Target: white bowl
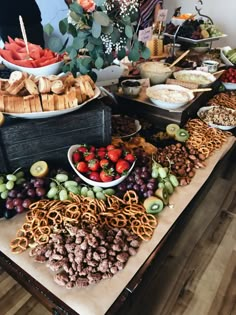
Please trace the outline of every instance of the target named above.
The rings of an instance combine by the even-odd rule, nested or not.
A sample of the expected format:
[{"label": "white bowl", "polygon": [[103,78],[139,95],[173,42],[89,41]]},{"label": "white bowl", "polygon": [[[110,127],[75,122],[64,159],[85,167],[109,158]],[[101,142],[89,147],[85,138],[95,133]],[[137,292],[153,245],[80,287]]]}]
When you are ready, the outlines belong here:
[{"label": "white bowl", "polygon": [[135,160],[133,163],[127,173],[119,178],[115,180],[108,182],[100,182],[94,181],[88,178],[79,172],[74,165],[72,159],[73,152],[77,150],[76,149],[81,145],[76,144],[78,145],[73,145],[69,148],[67,156],[68,158],[68,160],[71,166],[75,172],[83,181],[92,186],[98,186],[103,188],[107,188],[115,186],[119,184],[129,175],[133,168],[135,164]]},{"label": "white bowl", "polygon": [[[122,91],[124,95],[131,97],[135,97],[139,95],[142,88],[142,87],[141,83],[137,80],[133,79],[126,79],[128,80],[123,80],[121,83]],[[136,82],[140,85],[132,86],[127,86],[124,84],[128,82],[131,82],[136,83]]]},{"label": "white bowl", "polygon": [[[204,106],[206,107],[202,107],[198,110],[197,114],[200,119],[204,121],[207,125],[211,127],[220,129],[225,131],[230,130],[235,128],[236,126],[228,126],[220,125],[212,123],[208,123],[207,120],[206,122],[202,116],[203,113],[215,107],[220,107],[218,106]],[[228,110],[230,112],[236,112],[235,110],[228,108],[225,107],[224,109]]]},{"label": "white bowl", "polygon": [[200,53],[204,53],[208,51],[210,47],[207,43],[206,46],[198,46],[194,47],[194,45],[191,49],[196,52]]},{"label": "white bowl", "polygon": [[221,48],[220,53],[221,60],[223,61],[225,65],[232,66],[234,66],[234,64],[226,57],[225,52],[226,54],[229,50],[233,49],[229,46],[224,46],[226,47]]},{"label": "white bowl", "polygon": [[[181,70],[173,73],[175,79],[186,82],[199,84],[199,86],[204,87],[208,86],[214,82],[215,80],[216,82],[216,77],[212,74],[210,73],[198,70]],[[206,82],[204,82],[200,80],[204,80]]]},{"label": "white bowl", "polygon": [[8,68],[12,70],[17,70],[28,73],[28,74],[32,74],[36,76],[43,76],[54,75],[60,73],[63,65],[64,63],[64,61],[60,61],[56,63],[41,67],[35,68],[24,67],[16,65],[0,57],[3,64]]},{"label": "white bowl", "polygon": [[221,82],[222,84],[225,88],[225,89],[230,90],[236,90],[236,83],[225,82]]},{"label": "white bowl", "polygon": [[165,83],[165,82],[172,74],[174,70],[175,69],[173,69],[161,62],[149,61],[151,62],[145,62],[140,64],[138,67],[140,71],[141,78],[149,78],[152,85],[157,84]]},{"label": "white bowl", "polygon": [[[189,102],[194,98],[194,93],[190,90],[181,86],[177,85],[167,84],[160,84],[155,86],[149,87],[146,90],[146,94],[154,104],[163,109],[169,110],[178,108],[185,105]],[[179,92],[183,92],[187,93],[187,100],[182,100],[170,102],[171,101],[164,101],[155,97],[155,92],[159,91],[162,90],[169,90]]]}]

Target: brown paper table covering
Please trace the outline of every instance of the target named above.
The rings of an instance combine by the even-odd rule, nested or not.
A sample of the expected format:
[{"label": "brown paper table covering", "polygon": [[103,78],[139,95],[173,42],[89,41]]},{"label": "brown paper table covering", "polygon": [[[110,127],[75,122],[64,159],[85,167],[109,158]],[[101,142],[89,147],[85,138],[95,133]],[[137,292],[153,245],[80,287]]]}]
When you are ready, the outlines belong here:
[{"label": "brown paper table covering", "polygon": [[206,161],[207,167],[203,169],[198,169],[190,185],[183,187],[178,187],[170,199],[170,203],[174,207],[166,207],[159,215],[159,223],[151,240],[147,242],[143,242],[136,256],[130,258],[125,268],[111,279],[102,280],[100,283],[83,288],[74,288],[71,290],[66,289],[57,285],[53,280],[54,273],[47,268],[45,264],[36,263],[28,254],[28,251],[19,255],[12,254],[9,247],[9,243],[15,236],[17,229],[19,229],[24,221],[25,214],[18,215],[9,220],[0,220],[0,250],[13,261],[60,299],[66,304],[81,315],[101,315],[106,313],[106,312],[139,269],[144,263],[148,257],[166,234],[189,203],[210,175],[216,165],[219,161],[229,150],[233,145],[235,141],[235,137],[230,137],[220,150],[217,151]]}]

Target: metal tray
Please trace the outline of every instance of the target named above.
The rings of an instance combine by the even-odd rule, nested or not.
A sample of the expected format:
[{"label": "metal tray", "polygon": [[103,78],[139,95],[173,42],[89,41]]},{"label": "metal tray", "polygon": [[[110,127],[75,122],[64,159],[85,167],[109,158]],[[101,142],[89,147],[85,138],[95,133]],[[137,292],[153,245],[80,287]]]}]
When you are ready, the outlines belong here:
[{"label": "metal tray", "polygon": [[[197,44],[202,43],[215,41],[228,36],[227,34],[223,34],[220,36],[212,37],[196,40],[190,38],[178,36],[177,34],[176,39],[176,40],[184,42],[187,42],[193,44]],[[164,33],[164,35],[169,37],[170,38],[174,38],[175,35],[167,33]]]}]

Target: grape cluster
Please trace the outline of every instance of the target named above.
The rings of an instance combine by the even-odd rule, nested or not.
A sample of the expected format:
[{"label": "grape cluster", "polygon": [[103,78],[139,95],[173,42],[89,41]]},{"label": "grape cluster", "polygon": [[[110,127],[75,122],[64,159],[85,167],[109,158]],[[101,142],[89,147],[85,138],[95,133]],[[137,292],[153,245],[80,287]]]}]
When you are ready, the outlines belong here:
[{"label": "grape cluster", "polygon": [[32,178],[26,179],[22,176],[22,181],[15,184],[13,188],[8,191],[8,193],[5,204],[6,209],[4,215],[7,218],[12,218],[15,214],[20,213],[27,210],[32,202],[45,198],[48,187],[48,178]]},{"label": "grape cluster", "polygon": [[0,178],[0,195],[1,199],[7,199],[9,192],[10,191],[17,185],[18,185],[25,181],[24,176],[24,172],[22,171],[17,171],[19,172],[15,172],[12,174],[1,175]]}]

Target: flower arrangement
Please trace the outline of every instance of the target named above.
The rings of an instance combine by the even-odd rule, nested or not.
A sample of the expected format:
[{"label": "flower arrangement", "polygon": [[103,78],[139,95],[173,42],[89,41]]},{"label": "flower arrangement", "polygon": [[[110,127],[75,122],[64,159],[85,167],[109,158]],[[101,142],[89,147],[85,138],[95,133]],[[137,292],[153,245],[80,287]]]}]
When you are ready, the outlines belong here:
[{"label": "flower arrangement", "polygon": [[[139,12],[139,0],[75,0],[70,4],[67,17],[59,22],[59,26],[60,32],[64,35],[69,34],[72,39],[67,38],[66,42],[64,43],[63,47],[58,45],[58,41],[49,40],[49,45],[52,50],[59,52],[65,51],[68,55],[68,61],[64,67],[63,71],[71,71],[74,75],[78,72],[85,74],[91,72],[93,68],[101,69],[111,65],[116,57],[119,61],[127,55],[130,61],[138,61],[141,57],[145,59],[149,58],[150,52],[143,42],[139,41],[136,29]],[[52,33],[53,29],[48,27],[47,34]]]}]

